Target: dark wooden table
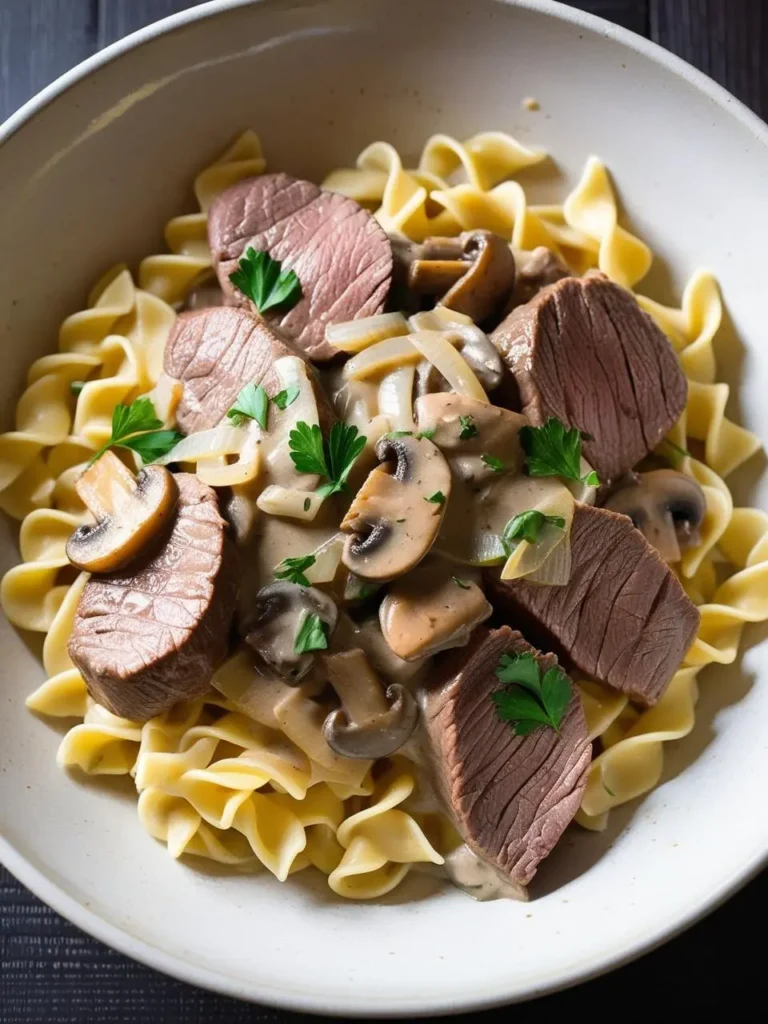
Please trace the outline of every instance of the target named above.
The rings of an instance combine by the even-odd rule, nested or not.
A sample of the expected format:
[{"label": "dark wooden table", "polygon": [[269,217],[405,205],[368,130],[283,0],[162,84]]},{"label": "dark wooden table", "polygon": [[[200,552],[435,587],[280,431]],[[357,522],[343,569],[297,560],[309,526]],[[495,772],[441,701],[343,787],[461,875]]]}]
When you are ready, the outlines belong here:
[{"label": "dark wooden table", "polygon": [[[128,1024],[208,1022],[298,1022],[314,1018],[257,1008],[206,993],[153,972],[94,941],[47,908],[0,868],[0,1021],[58,1023],[88,1021]],[[710,917],[662,949],[602,979],[511,1011],[519,1022],[550,1020],[556,1015],[620,1016],[632,1021],[649,1016],[659,1021],[699,1014],[734,1016],[741,1010],[746,1021],[764,1019],[760,998],[763,914],[768,900],[768,874],[764,874]],[[103,46],[149,22],[194,5],[189,0],[0,0],[0,121],[50,81]],[[596,13],[660,43],[711,75],[764,117],[768,117],[768,0],[574,0],[571,5]],[[507,1019],[510,1010],[475,1017]]]}]

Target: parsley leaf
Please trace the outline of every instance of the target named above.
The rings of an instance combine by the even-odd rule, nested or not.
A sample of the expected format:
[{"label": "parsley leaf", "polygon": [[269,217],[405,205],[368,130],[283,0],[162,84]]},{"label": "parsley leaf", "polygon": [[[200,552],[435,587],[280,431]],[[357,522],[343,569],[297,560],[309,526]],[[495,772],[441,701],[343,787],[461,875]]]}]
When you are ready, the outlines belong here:
[{"label": "parsley leaf", "polygon": [[286,389],[282,390],[272,397],[272,402],[281,410],[283,410],[292,404],[298,397],[300,393],[300,387],[297,385],[291,385]]},{"label": "parsley leaf", "polygon": [[469,415],[460,415],[459,417],[460,429],[459,440],[468,440],[478,435],[478,430],[474,422],[473,416]]},{"label": "parsley leaf", "polygon": [[495,673],[505,688],[492,694],[491,698],[496,707],[498,717],[513,724],[516,735],[528,735],[541,726],[552,727],[558,734],[572,694],[572,683],[559,667],[552,667],[541,678],[541,669],[534,655],[529,653],[502,656]]},{"label": "parsley leaf", "polygon": [[161,430],[153,432],[135,435],[120,442],[119,446],[131,449],[140,456],[144,464],[150,463],[163,456],[173,449],[184,436],[176,430]]},{"label": "parsley leaf", "polygon": [[275,567],[274,575],[277,580],[284,580],[307,587],[311,586],[310,582],[304,574],[306,570],[315,564],[316,559],[313,554],[293,558],[287,557]]},{"label": "parsley leaf", "polygon": [[439,490],[430,496],[423,499],[428,502],[440,505],[445,504],[446,498],[442,491]]},{"label": "parsley leaf", "polygon": [[234,406],[228,410],[227,416],[235,425],[240,426],[248,419],[255,420],[263,431],[267,429],[269,399],[263,386],[251,382],[241,390]]},{"label": "parsley leaf", "polygon": [[519,541],[524,540],[532,544],[538,543],[543,528],[547,523],[561,530],[565,528],[565,519],[560,516],[553,516],[547,515],[537,510],[528,510],[514,516],[506,525],[501,535],[502,545],[509,556]]},{"label": "parsley leaf", "polygon": [[299,421],[289,435],[289,450],[296,469],[300,472],[326,477],[330,482],[317,488],[317,493],[325,497],[343,490],[354,463],[366,444],[366,437],[360,434],[355,426],[338,423],[333,424],[328,439],[324,439],[319,426]]},{"label": "parsley leaf", "polygon": [[583,477],[580,472],[582,435],[577,428],[567,429],[561,421],[551,417],[542,427],[524,426],[520,431],[521,444],[526,454],[527,469],[529,476],[557,476],[582,482],[590,486],[598,486],[600,481],[594,470]]},{"label": "parsley leaf", "polygon": [[470,585],[462,580],[456,576],[452,576],[451,578],[454,583],[459,587],[464,590],[470,590]]},{"label": "parsley leaf", "polygon": [[161,421],[157,417],[152,401],[146,397],[140,397],[129,405],[119,404],[113,409],[111,435],[109,439],[90,459],[89,465],[93,464],[109,449],[113,447],[129,448],[139,454],[145,464],[168,453],[184,436],[176,430],[163,430]]},{"label": "parsley leaf", "polygon": [[239,269],[230,275],[230,279],[235,286],[254,303],[259,313],[264,313],[270,309],[279,306],[290,309],[301,299],[302,291],[298,277],[293,270],[283,271],[281,262],[270,257],[267,252],[255,251],[252,247],[248,247],[244,256],[239,261]]},{"label": "parsley leaf", "polygon": [[435,437],[436,429],[434,426],[433,428],[428,428],[421,432],[416,435],[418,439],[426,439],[431,440]]},{"label": "parsley leaf", "polygon": [[304,619],[299,628],[294,641],[294,653],[301,654],[316,650],[323,650],[328,648],[328,625],[315,614],[308,614]]},{"label": "parsley leaf", "polygon": [[71,394],[76,397],[79,396],[85,386],[86,382],[82,380],[72,380],[69,386]]},{"label": "parsley leaf", "polygon": [[481,455],[482,462],[488,466],[494,473],[502,473],[505,469],[505,465],[503,461],[495,456],[485,453]]}]

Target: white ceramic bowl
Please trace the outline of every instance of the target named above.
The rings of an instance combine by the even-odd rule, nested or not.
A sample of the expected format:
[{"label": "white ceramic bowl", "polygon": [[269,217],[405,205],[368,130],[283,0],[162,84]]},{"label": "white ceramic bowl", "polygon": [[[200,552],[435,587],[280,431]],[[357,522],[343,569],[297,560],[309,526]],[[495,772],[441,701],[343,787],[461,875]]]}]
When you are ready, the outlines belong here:
[{"label": "white ceramic bowl", "polygon": [[[628,215],[661,258],[655,283],[672,294],[702,262],[718,273],[743,353],[731,346],[723,371],[742,379],[738,400],[742,421],[767,437],[768,348],[765,344],[764,241],[768,234],[768,129],[721,89],[667,53],[617,28],[546,0],[265,0],[255,3],[219,0],[141,31],[88,61],[35,98],[4,127],[0,161],[4,266],[0,281],[0,397],[8,424],[30,360],[53,349],[58,321],[81,304],[89,285],[107,265],[157,250],[165,219],[186,207],[191,176],[246,125],[260,132],[272,166],[317,179],[372,140],[385,137],[412,154],[434,130],[465,136],[484,128],[502,128],[554,152],[563,180],[554,185],[562,193],[590,153],[600,154],[613,169]],[[738,668],[705,672],[697,731],[667,753],[666,783],[640,804],[614,816],[607,834],[570,833],[542,874],[544,895],[530,905],[508,902],[477,904],[455,891],[437,892],[414,879],[375,905],[341,904],[319,886],[229,876],[175,863],[137,825],[134,796],[62,774],[54,764],[59,732],[26,712],[22,699],[43,677],[34,653],[7,624],[0,623],[3,658],[0,698],[0,855],[9,868],[38,895],[89,932],[135,958],[193,983],[257,1001],[336,1014],[403,1014],[479,1008],[544,992],[613,967],[671,936],[717,903],[759,867],[768,850],[768,817],[763,814],[768,686],[751,684],[768,673],[766,648],[751,646]],[[3,523],[0,546],[3,571],[17,560],[16,529]],[[525,112],[520,101],[529,94],[541,101],[540,113]],[[766,507],[765,485],[752,498]]]}]

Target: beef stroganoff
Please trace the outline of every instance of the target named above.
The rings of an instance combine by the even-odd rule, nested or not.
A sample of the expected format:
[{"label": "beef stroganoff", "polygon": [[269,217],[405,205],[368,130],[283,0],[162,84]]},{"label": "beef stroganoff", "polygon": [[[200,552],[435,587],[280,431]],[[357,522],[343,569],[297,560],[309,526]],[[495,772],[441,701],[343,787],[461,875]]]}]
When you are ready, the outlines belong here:
[{"label": "beef stroganoff", "polygon": [[664,745],[693,729],[699,671],[735,660],[743,624],[768,619],[768,515],[734,506],[725,478],[759,448],[756,437],[724,416],[729,388],[716,380],[713,340],[722,317],[718,285],[706,270],[692,276],[677,310],[636,291],[652,262],[649,248],[620,225],[608,172],[594,157],[563,205],[531,206],[514,175],[547,159],[500,132],[481,133],[463,143],[439,134],[428,140],[416,169],[405,168],[395,148],[379,141],[318,186],[268,169],[257,135],[247,132],[194,182],[199,212],[174,218],[165,228],[169,252],[109,271],[60,330],[58,351],[33,363],[12,431],[0,437],[0,507],[20,523],[21,562],[2,579],[2,608],[17,628],[44,633],[43,662],[48,679],[26,702],[38,714],[81,719],[64,735],[57,761],[73,771],[134,777],[141,824],[174,855],[198,855],[244,870],[265,867],[279,879],[314,865],[338,896],[366,900],[389,892],[415,867],[438,872],[478,898],[525,897],[538,865],[573,820],[588,829],[604,829],[610,809],[650,790],[661,778]]}]

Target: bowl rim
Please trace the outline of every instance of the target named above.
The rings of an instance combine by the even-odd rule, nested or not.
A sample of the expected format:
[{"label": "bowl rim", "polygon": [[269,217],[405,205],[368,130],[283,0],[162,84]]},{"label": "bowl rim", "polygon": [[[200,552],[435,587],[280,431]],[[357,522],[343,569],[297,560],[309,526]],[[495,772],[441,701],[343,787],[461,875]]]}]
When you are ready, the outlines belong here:
[{"label": "bowl rim", "polygon": [[[195,965],[116,926],[80,902],[21,853],[9,840],[0,834],[0,863],[38,898],[88,934],[130,958],[181,981],[225,995],[282,1009],[332,1015],[341,1013],[363,1019],[380,1016],[364,995],[337,994],[332,997],[322,994],[259,984],[258,990],[219,971]],[[620,951],[606,954],[586,968],[578,964],[520,991],[511,990],[485,998],[469,993],[461,1003],[436,999],[394,1001],[387,1009],[388,1016],[404,1018],[480,1011],[540,997],[585,982],[622,966],[669,941],[705,917],[758,874],[768,862],[768,849],[757,851],[701,903],[652,929]],[[768,125],[746,105],[704,73],[656,43],[604,19],[553,0],[491,0],[496,3],[541,13],[611,40],[650,59],[684,80],[741,123],[768,152]],[[278,4],[286,0],[211,0],[163,18],[121,38],[74,66],[28,100],[0,126],[0,151],[16,132],[61,95],[102,66],[160,36],[241,7]]]}]

